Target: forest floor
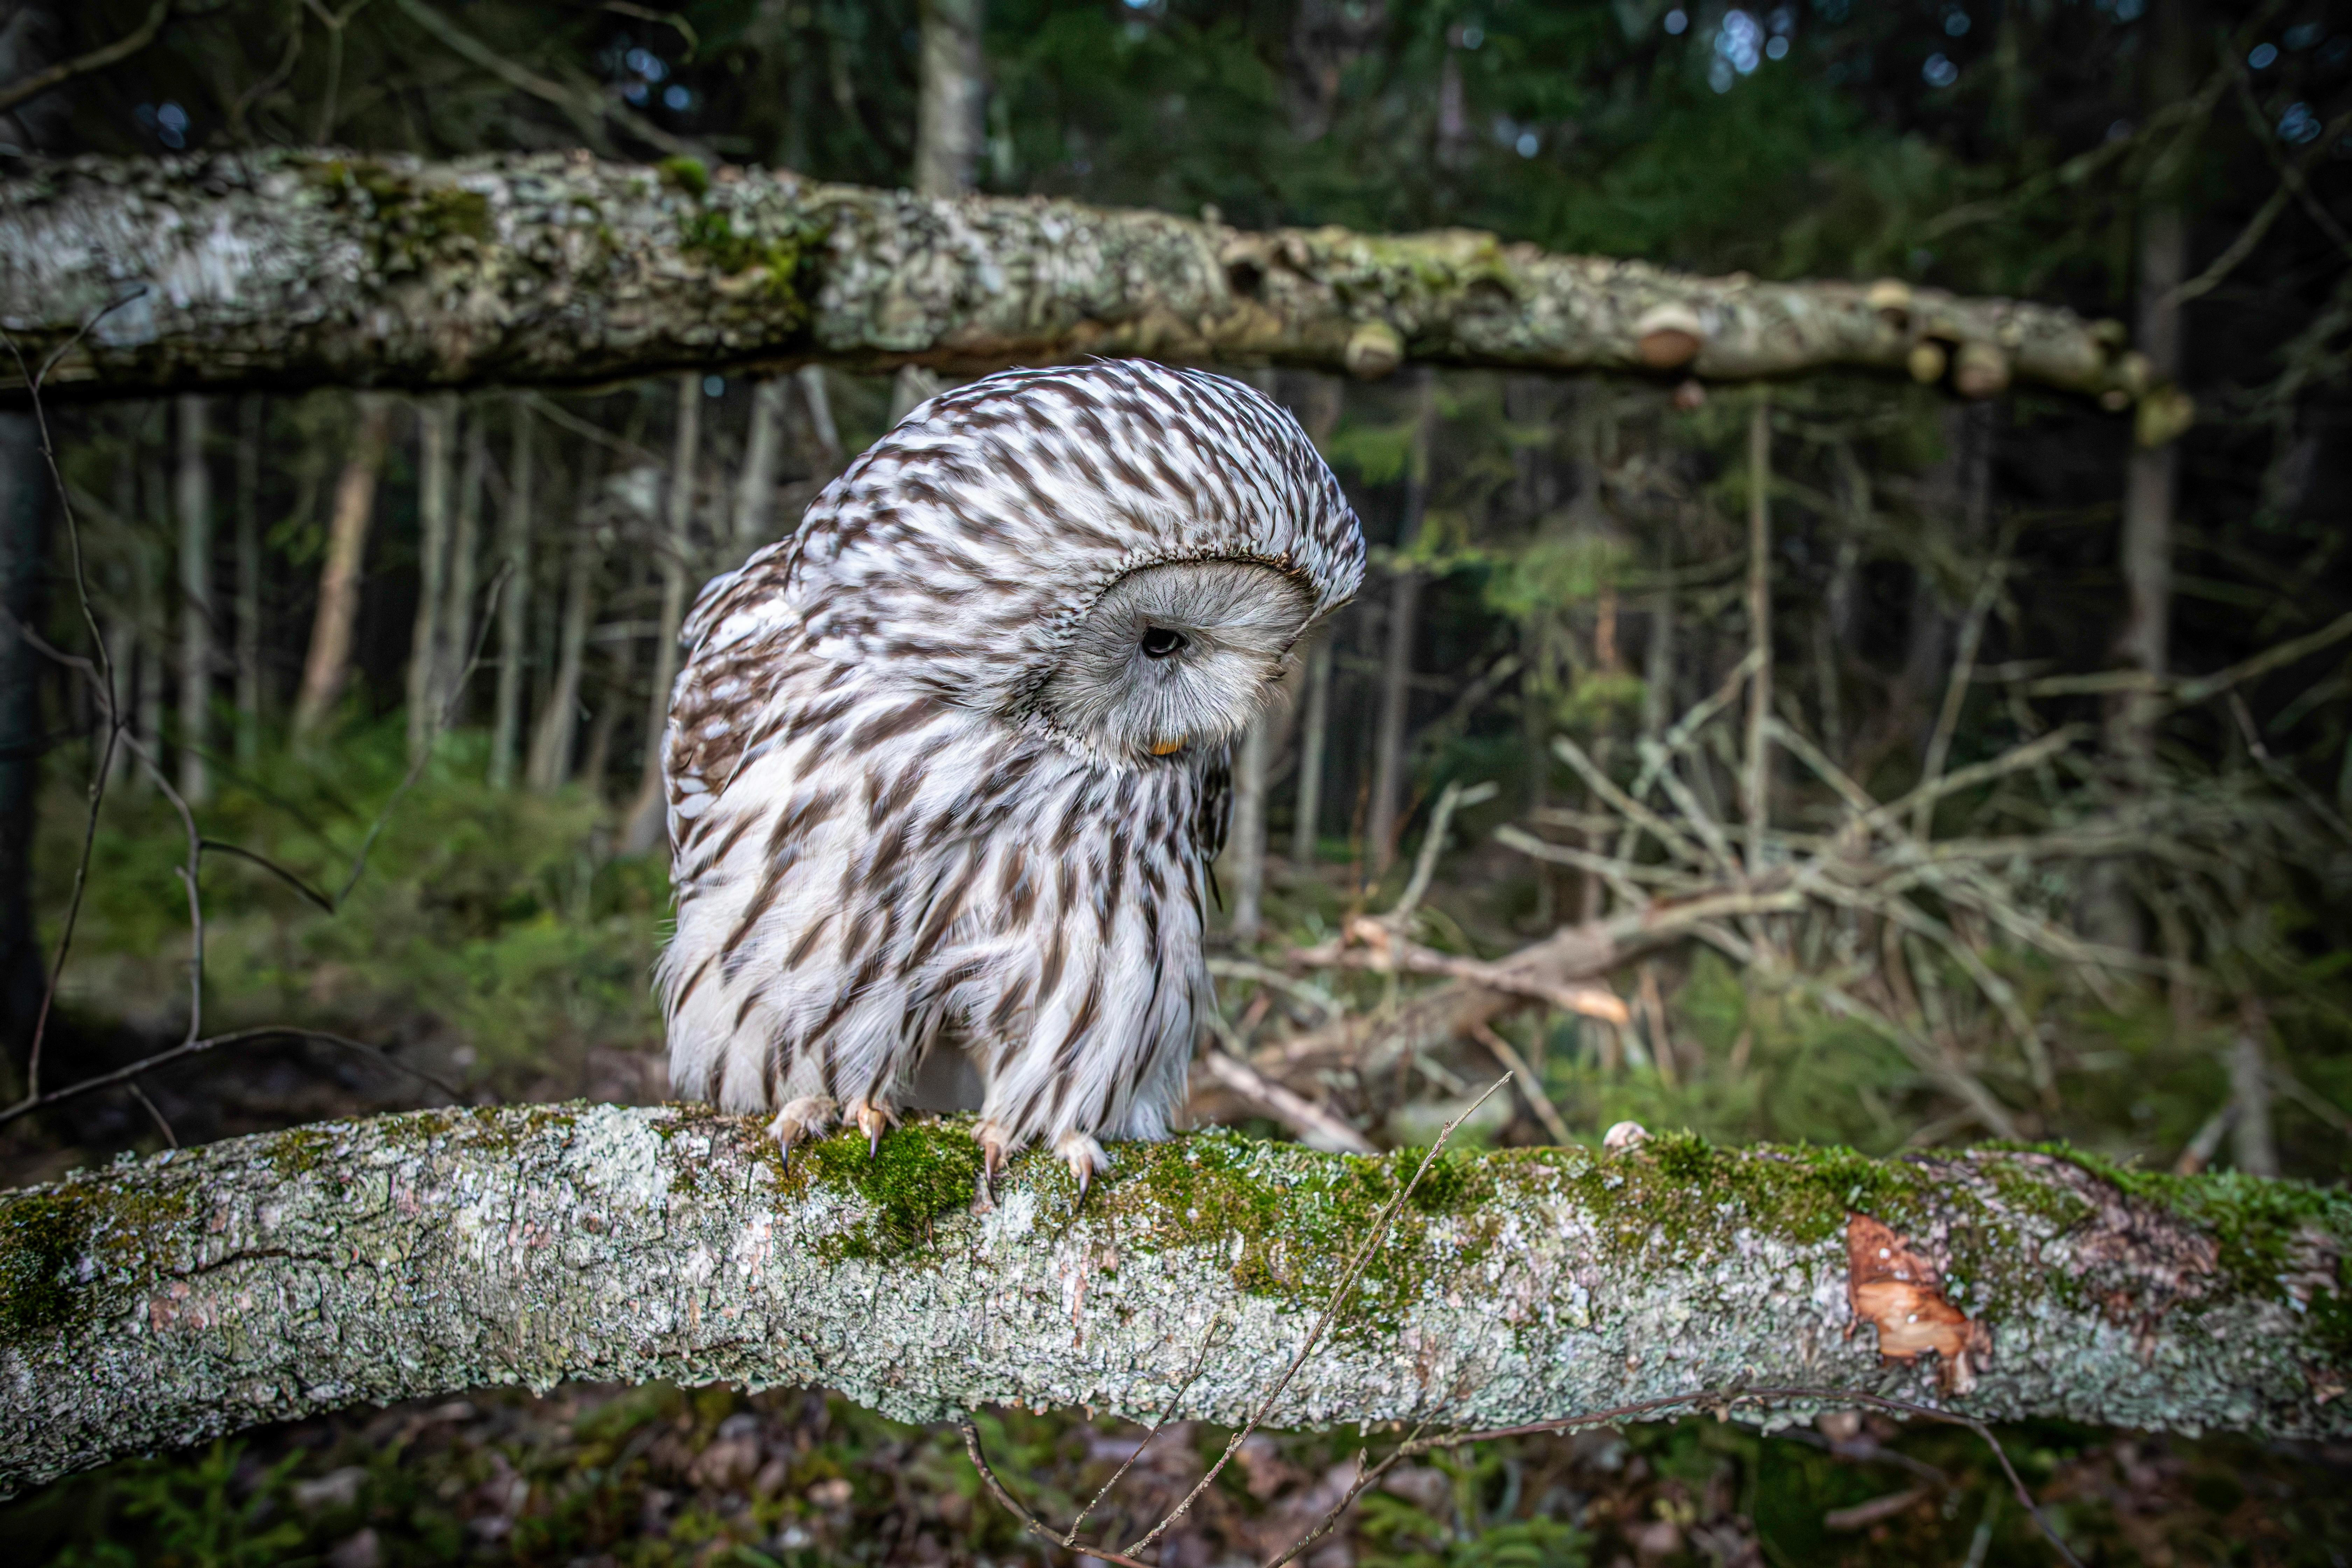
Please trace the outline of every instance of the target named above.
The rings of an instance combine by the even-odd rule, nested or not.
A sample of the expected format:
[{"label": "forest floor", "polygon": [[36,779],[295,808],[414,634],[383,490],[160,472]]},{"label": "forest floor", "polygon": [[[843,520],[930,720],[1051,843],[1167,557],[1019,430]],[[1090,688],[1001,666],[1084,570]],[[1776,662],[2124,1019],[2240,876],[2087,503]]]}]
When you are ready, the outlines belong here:
[{"label": "forest floor", "polygon": [[[435,1563],[605,1565],[1076,1563],[1074,1554],[1026,1537],[982,1490],[953,1429],[904,1426],[816,1392],[568,1385],[543,1398],[503,1390],[271,1428],[183,1456],[121,1464],[0,1507],[11,1560],[29,1564],[378,1568]],[[1315,1568],[1660,1568],[1665,1565],[2031,1564],[2058,1561],[1970,1434],[1832,1418],[1770,1437],[1709,1419],[1486,1445],[1391,1472],[1304,1562]],[[2008,1428],[2000,1436],[2049,1520],[2087,1564],[2341,1564],[2352,1555],[2352,1450],[2095,1432],[2052,1424]],[[1255,1435],[1157,1551],[1166,1568],[1258,1564],[1300,1540],[1353,1479],[1357,1435]],[[978,1420],[992,1465],[1042,1518],[1066,1521],[1133,1452],[1141,1429],[1071,1415],[991,1412]],[[1089,1521],[1089,1536],[1120,1542],[1143,1532],[1193,1486],[1230,1434],[1186,1423],[1164,1430]]]}]

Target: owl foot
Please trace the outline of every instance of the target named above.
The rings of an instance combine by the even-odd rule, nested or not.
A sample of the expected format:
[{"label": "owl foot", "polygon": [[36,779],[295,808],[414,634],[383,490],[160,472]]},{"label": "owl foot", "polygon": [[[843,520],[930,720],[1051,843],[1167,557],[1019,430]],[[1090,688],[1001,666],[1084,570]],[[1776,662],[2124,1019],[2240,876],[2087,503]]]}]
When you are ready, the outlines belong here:
[{"label": "owl foot", "polygon": [[996,1180],[1004,1167],[1011,1141],[1003,1126],[992,1120],[984,1119],[974,1125],[973,1135],[981,1146],[983,1158],[982,1179],[983,1186],[992,1199]]},{"label": "owl foot", "polygon": [[850,1100],[845,1108],[848,1117],[866,1134],[869,1143],[869,1160],[878,1154],[879,1142],[886,1129],[897,1126],[900,1120],[898,1113],[886,1102],[878,1100],[869,1100],[861,1099]]},{"label": "owl foot", "polygon": [[1097,1140],[1089,1134],[1075,1131],[1064,1134],[1055,1143],[1055,1153],[1069,1165],[1079,1190],[1079,1199],[1082,1204],[1094,1175],[1108,1169],[1110,1163],[1108,1155]]},{"label": "owl foot", "polygon": [[768,1130],[779,1144],[783,1161],[788,1168],[791,1152],[795,1145],[805,1139],[821,1133],[833,1124],[835,1108],[833,1101],[823,1096],[804,1096],[792,1100],[782,1106]]}]

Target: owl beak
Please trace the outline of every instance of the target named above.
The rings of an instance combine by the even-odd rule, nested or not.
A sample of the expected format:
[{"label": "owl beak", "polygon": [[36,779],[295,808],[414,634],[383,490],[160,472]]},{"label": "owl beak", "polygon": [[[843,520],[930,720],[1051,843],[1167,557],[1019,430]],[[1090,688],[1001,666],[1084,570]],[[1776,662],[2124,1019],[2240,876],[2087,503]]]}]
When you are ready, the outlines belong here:
[{"label": "owl beak", "polygon": [[1156,756],[1167,756],[1181,750],[1185,742],[1180,738],[1175,740],[1153,744],[1150,748],[1150,753]]}]

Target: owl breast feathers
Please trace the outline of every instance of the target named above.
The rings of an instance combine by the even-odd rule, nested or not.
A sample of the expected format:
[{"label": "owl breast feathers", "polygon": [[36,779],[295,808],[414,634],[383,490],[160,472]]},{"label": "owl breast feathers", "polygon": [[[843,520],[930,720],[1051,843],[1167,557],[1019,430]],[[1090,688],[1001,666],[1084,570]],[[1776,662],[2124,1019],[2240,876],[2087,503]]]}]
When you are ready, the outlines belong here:
[{"label": "owl breast feathers", "polygon": [[1300,637],[1355,594],[1364,570],[1361,531],[1332,476],[1295,419],[1245,385],[1202,373],[1123,362],[994,375],[939,396],[911,413],[820,495],[794,534],[708,585],[691,615],[664,745],[677,926],[658,970],[676,1089],[734,1110],[769,1110],[784,1148],[849,1116],[878,1142],[900,1087],[926,1049],[950,1038],[969,1049],[986,1086],[977,1132],[992,1172],[1008,1150],[1044,1140],[1086,1180],[1105,1160],[1097,1140],[1162,1137],[1181,1098],[1200,1009],[1213,1004],[1202,953],[1206,868],[1225,836],[1228,742],[1260,710]]}]

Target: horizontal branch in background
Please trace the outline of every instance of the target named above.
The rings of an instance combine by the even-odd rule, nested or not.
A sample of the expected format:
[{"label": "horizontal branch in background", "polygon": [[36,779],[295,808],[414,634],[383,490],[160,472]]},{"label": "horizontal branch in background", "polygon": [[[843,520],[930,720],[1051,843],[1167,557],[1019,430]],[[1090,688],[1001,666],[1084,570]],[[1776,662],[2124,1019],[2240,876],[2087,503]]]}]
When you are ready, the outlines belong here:
[{"label": "horizontal branch in background", "polygon": [[[1019,1159],[985,1213],[972,1212],[980,1154],[964,1126],[919,1121],[889,1135],[876,1161],[850,1136],[811,1147],[783,1170],[758,1122],[693,1109],[572,1105],[427,1111],[299,1128],[119,1164],[0,1197],[0,1489],[20,1489],[118,1457],[349,1405],[567,1379],[823,1384],[905,1420],[934,1420],[988,1403],[1090,1406],[1150,1421],[1199,1367],[1171,1414],[1234,1424],[1270,1394],[1414,1157],[1349,1158],[1214,1132],[1118,1149],[1085,1204],[1056,1161]],[[2285,1182],[2129,1175],[2130,1195],[2064,1156],[1991,1151],[1878,1163],[1840,1150],[1717,1150],[1675,1135],[1610,1153],[1571,1147],[1446,1158],[1405,1207],[1327,1336],[1266,1415],[1282,1426],[1432,1419],[1441,1427],[1509,1427],[1698,1389],[1799,1385],[1861,1388],[1994,1419],[2050,1416],[2158,1430],[2227,1426],[2275,1436],[2352,1437],[2352,1340],[2337,1268],[2352,1240],[2352,1198]]]},{"label": "horizontal branch in background", "polygon": [[655,168],[600,163],[583,153],[484,156],[446,163],[328,152],[257,151],[148,161],[78,159],[0,184],[0,319],[35,363],[63,349],[45,384],[53,394],[118,396],[336,384],[409,388],[597,383],[688,369],[822,362],[875,369],[909,363],[968,373],[1096,354],[1139,354],[1179,361],[1291,363],[1380,376],[1407,359],[1462,366],[1635,372],[1737,380],[1848,368],[1944,379],[1967,395],[1989,395],[2014,379],[2126,404],[2145,374],[2116,328],[2046,306],[1881,283],[1783,283],[1676,274],[1637,262],[1553,255],[1467,230],[1381,237],[1330,228],[1245,233],[1213,223],[1038,198],[929,198],[674,159]]}]

